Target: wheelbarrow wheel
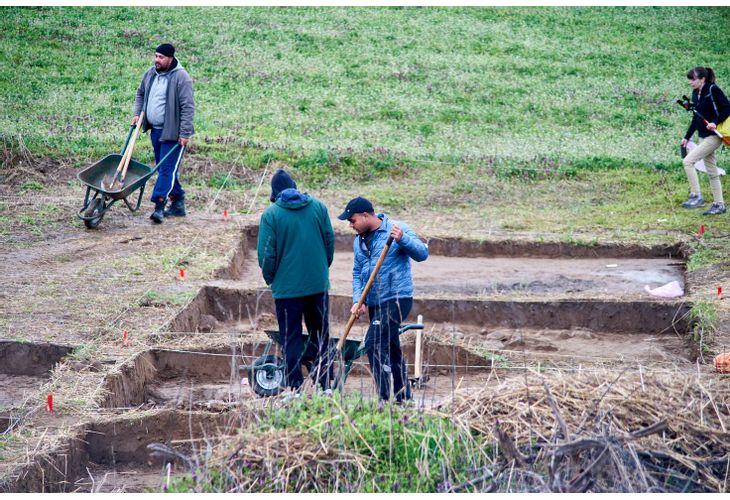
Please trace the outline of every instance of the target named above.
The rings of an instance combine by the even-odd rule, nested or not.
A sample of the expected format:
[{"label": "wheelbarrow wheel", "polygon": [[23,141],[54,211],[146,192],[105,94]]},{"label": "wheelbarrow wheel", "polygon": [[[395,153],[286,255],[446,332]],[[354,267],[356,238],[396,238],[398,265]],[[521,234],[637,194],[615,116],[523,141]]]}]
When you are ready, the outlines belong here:
[{"label": "wheelbarrow wheel", "polygon": [[283,362],[280,357],[273,355],[268,355],[257,358],[248,374],[249,382],[255,393],[260,396],[265,397],[275,396],[283,390],[284,376]]},{"label": "wheelbarrow wheel", "polygon": [[85,226],[89,229],[96,229],[101,222],[103,218],[102,208],[103,204],[102,198],[94,198],[90,203],[88,208],[84,213],[84,217],[89,217],[92,219],[84,219]]}]

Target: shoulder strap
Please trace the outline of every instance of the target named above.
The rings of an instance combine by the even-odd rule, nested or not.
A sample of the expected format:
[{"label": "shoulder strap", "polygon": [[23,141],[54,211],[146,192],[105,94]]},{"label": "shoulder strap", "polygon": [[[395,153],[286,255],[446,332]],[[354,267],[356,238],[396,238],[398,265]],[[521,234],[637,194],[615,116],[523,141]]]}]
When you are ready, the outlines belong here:
[{"label": "shoulder strap", "polygon": [[714,98],[712,91],[713,87],[715,87],[715,86],[714,82],[708,89],[709,93],[713,106],[716,116],[719,116],[719,114]]}]

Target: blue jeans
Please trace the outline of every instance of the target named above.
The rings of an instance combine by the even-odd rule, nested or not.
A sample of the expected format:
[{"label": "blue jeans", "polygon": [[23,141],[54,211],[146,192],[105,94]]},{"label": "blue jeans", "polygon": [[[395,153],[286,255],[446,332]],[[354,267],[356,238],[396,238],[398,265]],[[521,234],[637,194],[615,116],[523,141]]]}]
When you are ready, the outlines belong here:
[{"label": "blue jeans", "polygon": [[286,366],[285,376],[286,384],[293,389],[297,389],[303,384],[302,359],[305,349],[302,325],[302,318],[306,326],[310,343],[316,347],[317,355],[310,371],[317,380],[323,390],[328,389],[332,374],[332,364],[330,360],[328,311],[329,307],[329,297],[327,291],[316,294],[293,298],[275,299],[276,312],[281,340]]},{"label": "blue jeans", "polygon": [[393,380],[393,391],[398,402],[411,399],[411,392],[407,377],[406,367],[402,353],[399,337],[399,330],[401,322],[406,319],[412,307],[413,298],[402,298],[384,302],[380,304],[368,307],[369,318],[371,322],[365,340],[365,347],[373,376],[378,387],[379,398],[386,401],[390,398],[391,376]]},{"label": "blue jeans", "polygon": [[159,164],[160,159],[165,157],[170,150],[176,146],[177,142],[161,141],[162,129],[158,129],[152,128],[150,134],[151,143],[154,151],[155,161],[158,166],[158,176],[151,197],[152,203],[165,202],[169,196],[170,200],[179,199],[184,199],[185,192],[178,181],[179,169],[183,154],[182,147],[178,152],[171,155],[161,164]]}]

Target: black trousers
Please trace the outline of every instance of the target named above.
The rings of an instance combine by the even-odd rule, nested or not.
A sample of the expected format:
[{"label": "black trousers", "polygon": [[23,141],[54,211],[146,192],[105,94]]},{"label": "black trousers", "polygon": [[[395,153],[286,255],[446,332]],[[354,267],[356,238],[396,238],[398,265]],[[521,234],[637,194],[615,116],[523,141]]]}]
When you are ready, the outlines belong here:
[{"label": "black trousers", "polygon": [[393,381],[393,392],[398,403],[412,398],[407,376],[406,366],[402,354],[399,336],[399,328],[402,321],[406,319],[412,307],[413,302],[412,298],[403,298],[384,302],[380,304],[368,307],[370,325],[365,340],[365,346],[369,362],[381,400],[389,400],[391,391],[391,376]]},{"label": "black trousers", "polygon": [[282,347],[284,353],[286,366],[285,379],[287,385],[293,389],[297,389],[303,384],[302,357],[305,351],[305,346],[303,340],[302,320],[303,318],[309,335],[309,342],[317,347],[317,356],[312,367],[312,374],[316,379],[323,390],[328,388],[331,378],[332,364],[330,360],[329,337],[329,297],[327,292],[300,297],[275,300],[276,311]]}]

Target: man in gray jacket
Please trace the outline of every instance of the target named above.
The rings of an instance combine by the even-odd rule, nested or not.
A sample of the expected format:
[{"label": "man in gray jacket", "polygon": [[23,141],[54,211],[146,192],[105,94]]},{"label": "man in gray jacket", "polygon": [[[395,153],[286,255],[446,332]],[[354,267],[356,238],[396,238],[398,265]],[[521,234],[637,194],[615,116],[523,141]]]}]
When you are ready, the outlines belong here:
[{"label": "man in gray jacket", "polygon": [[[143,110],[144,112],[143,131],[151,130],[150,136],[158,169],[158,176],[150,199],[156,206],[150,217],[155,223],[162,223],[165,216],[186,216],[184,203],[185,193],[179,182],[179,169],[184,150],[194,132],[193,119],[195,110],[191,78],[174,56],[175,48],[170,44],[165,43],[158,46],[154,55],[154,66],[144,73],[135,98],[132,124],[136,125]],[[165,209],[165,203],[168,198],[172,201],[169,209]],[[179,144],[178,151],[167,154]],[[161,159],[166,160],[159,164]]]}]

